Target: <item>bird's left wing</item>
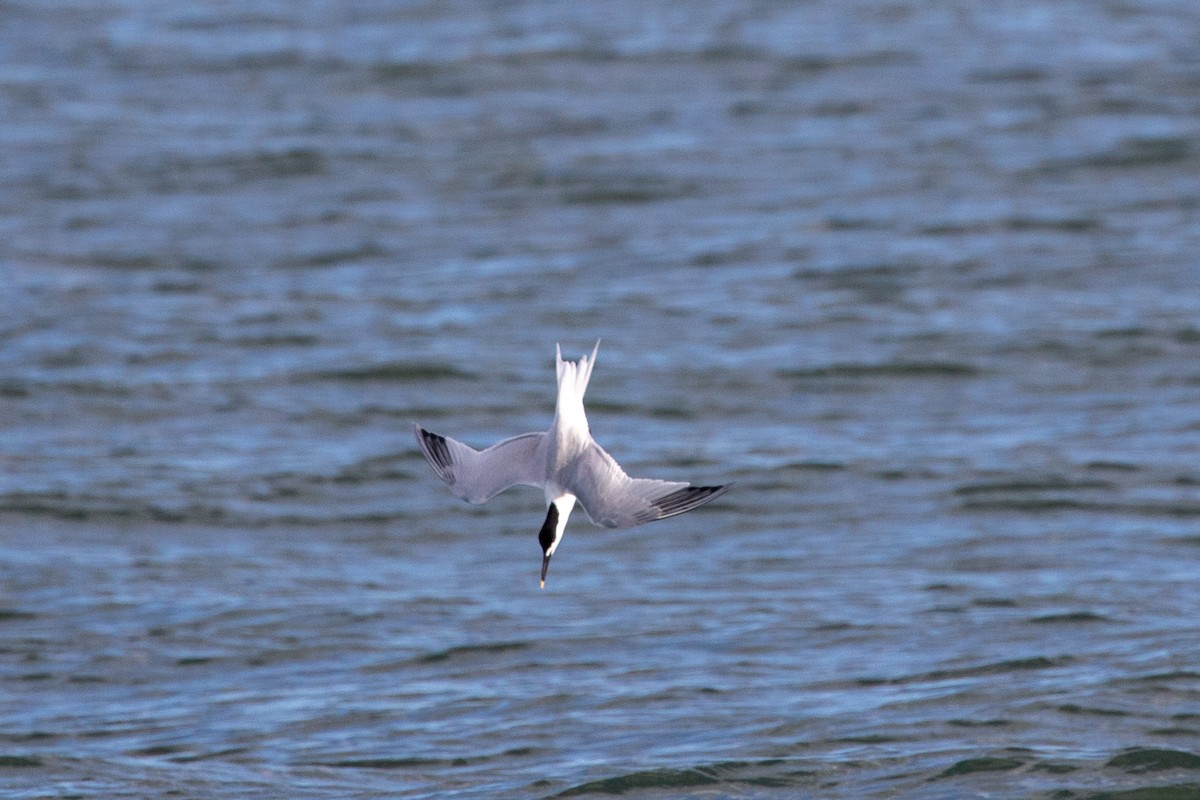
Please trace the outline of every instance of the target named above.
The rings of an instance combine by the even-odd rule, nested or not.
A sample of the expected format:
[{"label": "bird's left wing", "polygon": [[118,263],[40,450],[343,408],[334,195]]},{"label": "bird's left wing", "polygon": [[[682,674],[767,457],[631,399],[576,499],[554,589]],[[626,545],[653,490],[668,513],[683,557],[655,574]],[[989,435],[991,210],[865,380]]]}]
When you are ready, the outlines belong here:
[{"label": "bird's left wing", "polygon": [[630,478],[610,455],[593,441],[571,467],[560,478],[564,488],[573,493],[593,523],[607,528],[622,528],[631,527],[689,511],[714,499],[726,491],[730,484],[715,486],[694,486],[684,482]]},{"label": "bird's left wing", "polygon": [[475,504],[482,503],[504,490],[516,485],[542,487],[545,481],[545,453],[543,445],[546,433],[536,432],[519,435],[500,442],[482,451],[478,451],[454,439],[432,433],[414,424],[414,433],[423,454],[438,475],[459,498]]}]

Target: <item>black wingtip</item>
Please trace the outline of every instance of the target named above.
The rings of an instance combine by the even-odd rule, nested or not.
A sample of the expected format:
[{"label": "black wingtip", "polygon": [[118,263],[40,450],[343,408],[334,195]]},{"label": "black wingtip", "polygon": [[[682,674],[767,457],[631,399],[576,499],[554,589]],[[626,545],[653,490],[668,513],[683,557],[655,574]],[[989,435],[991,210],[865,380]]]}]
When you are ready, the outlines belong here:
[{"label": "black wingtip", "polygon": [[441,477],[451,483],[453,482],[453,474],[451,469],[453,462],[445,437],[431,432],[414,423],[414,427],[418,438],[418,442],[427,458]]},{"label": "black wingtip", "polygon": [[688,486],[670,493],[653,501],[652,505],[659,511],[662,518],[686,512],[705,504],[726,492],[732,484],[711,486]]}]

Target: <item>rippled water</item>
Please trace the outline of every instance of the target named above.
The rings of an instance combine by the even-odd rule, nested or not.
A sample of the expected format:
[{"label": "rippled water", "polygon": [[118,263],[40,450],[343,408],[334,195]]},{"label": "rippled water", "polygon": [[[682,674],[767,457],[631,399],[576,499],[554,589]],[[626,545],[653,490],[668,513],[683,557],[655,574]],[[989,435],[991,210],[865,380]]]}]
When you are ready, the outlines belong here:
[{"label": "rippled water", "polygon": [[[1200,57],[1200,13],[1189,3],[707,3],[645,5],[101,2],[0,4],[0,787],[6,797],[897,797],[1200,797],[1200,291]],[[549,424],[555,342],[574,357],[604,338],[588,397],[593,433],[634,474],[738,485],[702,511],[617,533],[572,520],[544,591],[538,591],[540,494],[514,490],[479,508],[456,502],[418,456],[411,421],[479,445]]]}]

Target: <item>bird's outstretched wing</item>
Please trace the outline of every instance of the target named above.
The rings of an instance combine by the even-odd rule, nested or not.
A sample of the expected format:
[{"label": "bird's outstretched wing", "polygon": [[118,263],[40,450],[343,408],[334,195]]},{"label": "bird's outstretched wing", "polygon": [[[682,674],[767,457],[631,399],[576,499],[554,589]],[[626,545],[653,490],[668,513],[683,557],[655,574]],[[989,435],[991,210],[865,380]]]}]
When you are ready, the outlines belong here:
[{"label": "bird's outstretched wing", "polygon": [[545,433],[537,432],[519,435],[500,442],[482,451],[478,451],[454,439],[432,433],[414,424],[414,433],[422,452],[437,474],[459,498],[475,504],[482,503],[504,490],[516,485],[543,486],[545,482],[545,455],[543,444]]},{"label": "bird's outstretched wing", "polygon": [[728,489],[729,484],[717,486],[694,486],[684,482],[630,478],[610,455],[593,441],[576,462],[558,477],[563,488],[573,493],[593,523],[608,528],[631,527],[689,511],[718,497]]}]

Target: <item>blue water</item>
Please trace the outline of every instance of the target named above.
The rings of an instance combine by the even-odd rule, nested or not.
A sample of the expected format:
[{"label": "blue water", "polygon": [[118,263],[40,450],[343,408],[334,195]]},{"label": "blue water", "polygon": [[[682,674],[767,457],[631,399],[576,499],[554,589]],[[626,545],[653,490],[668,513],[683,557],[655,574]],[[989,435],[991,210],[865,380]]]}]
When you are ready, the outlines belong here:
[{"label": "blue water", "polygon": [[[862,2],[450,6],[382,3],[107,2],[81,4],[0,3],[0,791],[5,797],[408,798],[572,797],[1200,797],[1200,291],[1199,13],[1190,3],[1006,3],[993,8]],[[411,422],[479,446],[547,425],[553,412],[554,344],[575,358],[603,338],[587,400],[593,434],[634,475],[737,485],[711,506],[639,529],[605,532],[575,516],[539,591],[541,494],[515,489],[478,508],[457,502],[418,455]]]}]

